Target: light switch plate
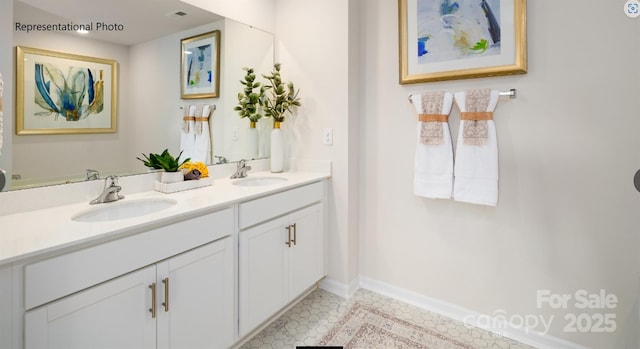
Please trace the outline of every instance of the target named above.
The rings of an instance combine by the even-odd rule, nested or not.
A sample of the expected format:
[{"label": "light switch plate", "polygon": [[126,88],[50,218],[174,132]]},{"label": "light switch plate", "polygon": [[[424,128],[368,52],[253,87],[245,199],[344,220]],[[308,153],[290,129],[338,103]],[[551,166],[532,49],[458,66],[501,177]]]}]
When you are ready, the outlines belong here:
[{"label": "light switch plate", "polygon": [[332,145],[333,143],[333,132],[332,128],[324,128],[323,133],[323,144],[326,145]]}]

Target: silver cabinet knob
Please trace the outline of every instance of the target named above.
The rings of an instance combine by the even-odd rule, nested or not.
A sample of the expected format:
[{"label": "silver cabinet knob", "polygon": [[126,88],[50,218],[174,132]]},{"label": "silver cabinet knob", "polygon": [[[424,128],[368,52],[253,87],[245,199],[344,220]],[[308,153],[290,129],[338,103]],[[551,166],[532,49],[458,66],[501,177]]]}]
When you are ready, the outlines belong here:
[{"label": "silver cabinet knob", "polygon": [[640,170],[638,170],[635,175],[634,178],[634,185],[637,191],[638,190],[640,193]]}]

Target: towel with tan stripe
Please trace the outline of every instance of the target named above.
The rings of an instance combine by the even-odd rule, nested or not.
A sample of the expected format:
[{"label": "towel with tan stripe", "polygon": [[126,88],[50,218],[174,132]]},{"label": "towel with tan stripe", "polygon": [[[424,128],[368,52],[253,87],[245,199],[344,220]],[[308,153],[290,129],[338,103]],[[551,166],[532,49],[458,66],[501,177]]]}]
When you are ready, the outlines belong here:
[{"label": "towel with tan stripe", "polygon": [[453,93],[438,91],[412,95],[410,99],[418,115],[416,148],[414,164],[414,194],[421,197],[444,199],[450,199],[452,194],[453,180],[453,151],[451,137],[448,122],[448,118],[453,102]]},{"label": "towel with tan stripe", "polygon": [[211,164],[211,141],[209,121],[210,114],[212,109],[210,105],[199,105],[196,113],[195,124],[195,138],[192,158],[191,162],[202,162],[206,164]]},{"label": "towel with tan stripe", "polygon": [[493,119],[493,114],[499,98],[499,91],[487,89],[474,89],[455,93],[455,100],[461,112],[461,117],[456,150],[454,174],[455,182],[453,192],[453,200],[470,203],[493,206],[497,205],[498,195],[498,154],[496,128]]},{"label": "towel with tan stripe", "polygon": [[197,109],[197,105],[185,105],[183,108],[183,113],[181,125],[181,130],[180,149],[182,153],[181,159],[192,158],[194,151],[196,134],[195,133],[195,117]]}]

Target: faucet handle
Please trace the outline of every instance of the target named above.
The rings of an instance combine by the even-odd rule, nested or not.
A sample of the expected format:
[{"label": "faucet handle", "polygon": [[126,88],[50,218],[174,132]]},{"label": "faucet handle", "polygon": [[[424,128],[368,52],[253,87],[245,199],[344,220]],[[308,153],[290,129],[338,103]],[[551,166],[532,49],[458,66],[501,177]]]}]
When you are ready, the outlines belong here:
[{"label": "faucet handle", "polygon": [[246,166],[247,160],[243,159],[239,160],[239,161],[237,165],[238,168],[244,168]]},{"label": "faucet handle", "polygon": [[105,188],[107,187],[116,186],[118,183],[118,176],[110,175],[112,176],[107,176],[105,179]]}]

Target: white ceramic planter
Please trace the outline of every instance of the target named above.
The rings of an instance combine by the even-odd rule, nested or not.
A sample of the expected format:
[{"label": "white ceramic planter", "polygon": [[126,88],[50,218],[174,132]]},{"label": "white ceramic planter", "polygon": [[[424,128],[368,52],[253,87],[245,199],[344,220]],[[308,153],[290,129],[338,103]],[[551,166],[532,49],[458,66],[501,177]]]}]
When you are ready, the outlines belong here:
[{"label": "white ceramic planter", "polygon": [[253,127],[248,129],[247,134],[248,157],[250,159],[257,159],[258,157],[259,133],[257,129],[258,128]]},{"label": "white ceramic planter", "polygon": [[283,171],[284,159],[284,144],[282,132],[280,128],[274,128],[271,132],[271,146],[270,169],[272,173],[278,173]]},{"label": "white ceramic planter", "polygon": [[161,175],[160,182],[165,183],[173,183],[180,182],[184,181],[184,175],[181,170],[176,172],[162,172]]}]

